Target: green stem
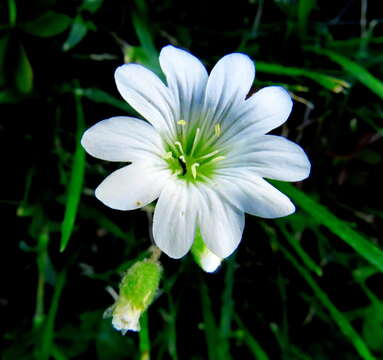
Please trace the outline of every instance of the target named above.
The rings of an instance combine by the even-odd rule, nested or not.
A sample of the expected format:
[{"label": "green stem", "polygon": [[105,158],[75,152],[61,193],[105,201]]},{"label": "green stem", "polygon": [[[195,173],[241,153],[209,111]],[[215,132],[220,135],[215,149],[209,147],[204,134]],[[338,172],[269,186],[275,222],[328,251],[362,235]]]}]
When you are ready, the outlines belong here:
[{"label": "green stem", "polygon": [[220,329],[222,352],[226,359],[230,357],[230,347],[229,340],[231,333],[231,323],[232,321],[234,304],[233,299],[234,275],[235,270],[236,266],[235,258],[235,254],[226,261],[227,266],[226,270],[225,279],[225,286],[222,297],[222,305],[221,314]]},{"label": "green stem", "polygon": [[48,360],[50,356],[52,351],[52,347],[54,331],[54,325],[58,309],[59,303],[64,286],[66,279],[66,270],[63,270],[58,274],[50,308],[47,317],[44,329],[42,334],[41,341],[41,352],[38,360]]},{"label": "green stem", "polygon": [[36,306],[34,318],[34,325],[36,328],[40,327],[43,322],[44,318],[44,308],[45,286],[45,278],[47,258],[47,248],[49,240],[49,233],[47,228],[44,228],[38,238],[38,253],[37,257],[38,273],[38,281],[36,295]]},{"label": "green stem", "polygon": [[141,331],[140,329],[139,336],[140,358],[140,360],[149,360],[150,358],[150,341],[148,325],[148,312],[146,311],[141,315],[140,319]]}]

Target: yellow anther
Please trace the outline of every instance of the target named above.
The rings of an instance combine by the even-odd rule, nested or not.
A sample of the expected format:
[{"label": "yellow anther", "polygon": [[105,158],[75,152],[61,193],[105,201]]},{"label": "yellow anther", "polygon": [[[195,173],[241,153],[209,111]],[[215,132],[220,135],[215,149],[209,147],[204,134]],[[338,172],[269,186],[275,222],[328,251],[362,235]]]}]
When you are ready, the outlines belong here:
[{"label": "yellow anther", "polygon": [[214,129],[215,135],[216,137],[220,136],[221,132],[221,127],[219,123],[217,123],[216,125],[215,123]]},{"label": "yellow anther", "polygon": [[171,159],[173,156],[172,152],[166,152],[164,156],[162,157],[166,160]]},{"label": "yellow anther", "polygon": [[184,120],[182,119],[178,121],[177,120],[177,124],[183,126],[184,126],[188,123]]},{"label": "yellow anther", "polygon": [[175,145],[179,147],[181,153],[184,154],[183,148],[181,143],[178,141],[177,142],[176,140]]},{"label": "yellow anther", "polygon": [[186,165],[186,160],[184,156],[182,155],[178,157],[180,158],[178,159],[181,159]]},{"label": "yellow anther", "polygon": [[199,163],[195,163],[191,165],[191,170],[193,178],[196,179],[197,175],[197,167],[201,165]]}]

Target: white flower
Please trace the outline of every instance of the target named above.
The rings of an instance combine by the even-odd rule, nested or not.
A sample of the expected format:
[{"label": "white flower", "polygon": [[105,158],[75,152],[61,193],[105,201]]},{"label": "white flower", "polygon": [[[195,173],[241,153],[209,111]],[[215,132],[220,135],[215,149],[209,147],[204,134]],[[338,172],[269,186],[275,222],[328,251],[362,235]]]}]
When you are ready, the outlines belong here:
[{"label": "white flower", "polygon": [[220,258],[228,257],[236,248],[241,240],[244,224],[244,212],[264,218],[277,218],[293,213],[295,208],[289,199],[262,178],[267,178],[285,181],[299,181],[309,176],[310,164],[303,150],[297,145],[282,137],[264,134],[284,123],[290,114],[292,106],[291,98],[283,88],[275,86],[266,87],[246,99],[255,77],[254,64],[248,56],[238,53],[228,54],[215,65],[209,76],[201,62],[190,53],[171,46],[166,46],[161,51],[159,60],[167,81],[167,86],[152,72],[138,64],[121,65],[115,72],[117,87],[124,99],[148,121],[125,117],[115,117],[99,122],[84,133],[82,143],[87,152],[93,156],[104,160],[133,163],[111,173],[96,189],[96,197],[110,208],[121,210],[133,210],[144,206],[158,198],[153,218],[153,234],[156,245],[172,258],[179,258],[185,255],[191,247],[198,227],[207,247]]}]

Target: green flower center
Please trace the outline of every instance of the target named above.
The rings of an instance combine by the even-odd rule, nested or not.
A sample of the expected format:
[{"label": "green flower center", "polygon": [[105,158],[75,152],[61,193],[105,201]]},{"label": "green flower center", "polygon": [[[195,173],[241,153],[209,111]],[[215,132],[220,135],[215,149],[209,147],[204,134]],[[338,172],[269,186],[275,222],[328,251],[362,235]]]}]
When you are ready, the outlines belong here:
[{"label": "green flower center", "polygon": [[225,158],[223,152],[214,146],[215,141],[211,141],[220,136],[220,125],[216,124],[213,131],[209,134],[202,131],[200,127],[196,126],[188,128],[188,124],[184,119],[177,122],[178,127],[177,136],[175,142],[167,142],[165,146],[166,152],[164,158],[173,174],[186,181],[194,183],[199,182],[205,182],[213,177],[219,161]]}]

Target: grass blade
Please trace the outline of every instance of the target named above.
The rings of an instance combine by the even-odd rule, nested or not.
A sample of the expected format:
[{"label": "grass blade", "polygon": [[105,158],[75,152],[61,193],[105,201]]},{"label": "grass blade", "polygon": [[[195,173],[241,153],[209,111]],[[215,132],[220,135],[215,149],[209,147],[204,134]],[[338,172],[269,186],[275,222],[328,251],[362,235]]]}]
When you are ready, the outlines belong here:
[{"label": "grass blade", "polygon": [[287,229],[286,224],[278,221],[276,223],[279,227],[281,231],[284,236],[288,241],[298,255],[309,270],[313,271],[316,275],[321,276],[322,276],[322,271],[321,267],[317,265],[314,261],[305,251],[302,247],[300,243]]},{"label": "grass blade", "polygon": [[342,92],[345,88],[349,87],[349,84],[343,80],[314,71],[309,70],[300,68],[293,67],[289,67],[282,65],[276,64],[257,61],[256,66],[257,72],[274,74],[296,78],[294,77],[305,77],[310,79],[316,82],[325,88],[333,92],[337,93]]},{"label": "grass blade", "polygon": [[267,354],[262,348],[258,342],[252,335],[248,329],[245,326],[237,314],[236,315],[235,313],[234,318],[238,326],[242,331],[244,334],[244,340],[249,349],[256,360],[269,360],[269,358]]},{"label": "grass blade", "polygon": [[77,121],[76,140],[76,146],[70,178],[67,190],[67,198],[64,217],[61,229],[61,239],[60,252],[64,251],[67,245],[73,230],[83,185],[85,166],[85,152],[80,143],[82,134],[85,127],[84,115],[79,92],[75,93],[75,95]]},{"label": "grass blade", "polygon": [[219,352],[219,342],[217,328],[212,310],[212,305],[208,293],[208,289],[204,281],[201,281],[201,287],[200,285],[201,293],[202,308],[203,314],[204,323],[205,329],[204,327],[206,339],[208,351],[208,360],[214,360],[221,359]]},{"label": "grass blade", "polygon": [[321,55],[324,55],[334,62],[342,66],[344,70],[350,74],[357,79],[372,91],[382,99],[383,99],[383,82],[374,76],[363,67],[357,63],[349,59],[344,56],[330,50],[324,49],[317,49],[312,47],[308,47],[307,49]]},{"label": "grass blade", "polygon": [[345,222],[338,218],[333,214],[324,206],[320,204],[304,193],[292,185],[287,183],[277,182],[272,181],[280,190],[285,193],[293,199],[294,199],[295,203],[316,219],[317,222],[325,226],[333,233],[338,236],[368,261],[377,267],[381,271],[383,271],[383,251],[359,233],[353,229]]},{"label": "grass blade", "polygon": [[336,323],[342,332],[350,341],[350,342],[355,348],[361,357],[366,360],[375,360],[376,358],[372,355],[364,341],[354,329],[348,320],[336,307],[331,301],[325,292],[319,287],[314,279],[310,274],[304,267],[300,265],[293,255],[278,242],[278,246],[285,256],[296,269],[300,274],[306,281],[313,291],[318,299],[322,304],[329,312],[333,319]]}]

